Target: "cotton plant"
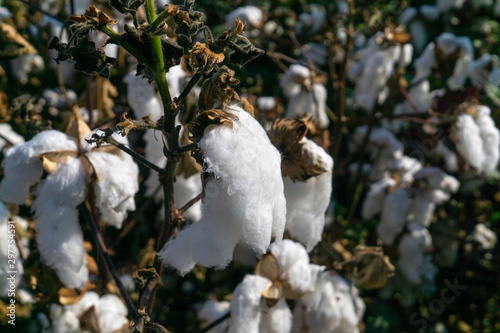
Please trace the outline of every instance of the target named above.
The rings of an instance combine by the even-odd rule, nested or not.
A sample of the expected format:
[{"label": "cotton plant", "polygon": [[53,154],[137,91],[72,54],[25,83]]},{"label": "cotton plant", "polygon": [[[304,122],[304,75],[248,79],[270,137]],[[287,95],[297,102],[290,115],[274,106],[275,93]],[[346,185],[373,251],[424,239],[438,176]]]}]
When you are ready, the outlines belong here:
[{"label": "cotton plant", "polygon": [[285,228],[291,236],[300,242],[310,251],[320,241],[325,224],[325,213],[331,201],[333,160],[324,149],[306,137],[308,119],[304,120],[293,118],[284,118],[275,121],[270,132],[270,137],[273,144],[279,149],[283,156],[281,169],[283,177],[284,189],[287,205],[287,219]]},{"label": "cotton plant", "polygon": [[478,223],[474,228],[473,232],[469,236],[467,240],[469,242],[478,244],[481,248],[487,251],[493,250],[495,248],[497,241],[497,236],[494,231],[485,226],[483,223]]},{"label": "cotton plant", "polygon": [[314,122],[321,128],[327,128],[330,123],[326,110],[327,91],[323,84],[316,82],[320,80],[306,67],[301,65],[295,64],[290,66],[280,79],[280,85],[283,91],[284,95],[288,98],[286,112],[286,117],[303,116],[301,115],[311,114]]},{"label": "cotton plant", "polygon": [[405,39],[398,40],[396,36],[403,34],[391,31],[387,28],[385,33],[381,32],[377,33],[368,41],[367,45],[354,56],[357,61],[352,64],[348,71],[348,78],[356,84],[353,96],[354,103],[366,110],[372,110],[377,102],[383,103],[387,95],[387,82],[397,67],[405,68],[411,63],[413,52],[413,46]]},{"label": "cotton plant", "polygon": [[13,130],[10,124],[5,123],[1,123],[0,126],[0,151],[4,150],[4,148],[17,143],[22,143],[24,142],[24,138]]},{"label": "cotton plant", "polygon": [[178,270],[181,274],[185,274],[197,264],[208,267],[222,268],[228,265],[232,258],[234,248],[239,243],[254,250],[258,254],[264,254],[273,236],[278,242],[282,237],[285,225],[286,206],[280,169],[281,157],[277,149],[272,145],[263,128],[248,112],[235,104],[227,106],[224,110],[216,109],[201,112],[195,121],[199,126],[194,136],[203,155],[202,160],[203,164],[202,171],[207,176],[204,180],[201,219],[178,233],[174,238],[167,242],[158,255],[164,263]]},{"label": "cotton plant", "polygon": [[468,164],[478,170],[478,172],[490,172],[497,169],[500,158],[500,132],[491,116],[491,112],[490,108],[484,105],[477,105],[467,109],[459,114],[450,135],[451,140],[455,143],[456,150],[464,159]]},{"label": "cotton plant", "polygon": [[111,333],[120,331],[127,327],[129,323],[127,319],[128,310],[119,297],[113,294],[107,294],[100,296],[96,293],[92,291],[87,291],[79,302],[69,305],[64,305],[52,304],[50,309],[51,325],[43,330],[44,333],[73,333],[97,331],[104,333]]},{"label": "cotton plant", "polygon": [[[370,132],[368,140],[368,151],[371,157],[372,163],[371,172],[368,178],[372,181],[376,181],[382,178],[388,174],[395,160],[403,156],[403,145],[389,130],[382,128],[375,128]],[[349,150],[352,152],[358,149],[363,143],[364,139],[368,132],[368,126],[361,126],[356,128],[352,136],[351,142],[349,144]]]},{"label": "cotton plant", "polygon": [[[90,128],[82,121],[77,108],[75,109],[73,125],[67,134],[56,130],[49,130],[41,132],[25,143],[18,143],[7,151],[3,164],[5,176],[0,184],[0,200],[12,204],[21,205],[25,203],[30,192],[30,188],[33,183],[39,183],[34,192],[35,197],[32,207],[36,221],[35,225],[37,245],[43,262],[55,270],[63,285],[72,288],[82,289],[88,280],[88,272],[81,228],[78,222],[77,206],[85,200],[89,191],[93,191],[96,206],[99,210],[101,221],[120,229],[128,211],[135,209],[134,195],[138,190],[138,168],[131,157],[114,148],[106,147],[94,149],[84,140],[91,135]],[[44,173],[48,175],[42,179]]]}]

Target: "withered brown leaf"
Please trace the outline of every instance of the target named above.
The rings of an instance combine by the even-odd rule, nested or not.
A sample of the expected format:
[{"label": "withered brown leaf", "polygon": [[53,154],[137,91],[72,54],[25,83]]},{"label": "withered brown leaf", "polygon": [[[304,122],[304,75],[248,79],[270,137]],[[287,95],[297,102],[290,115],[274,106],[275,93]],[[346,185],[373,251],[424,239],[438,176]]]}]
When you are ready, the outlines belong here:
[{"label": "withered brown leaf", "polygon": [[232,127],[234,121],[240,119],[235,115],[230,113],[223,110],[217,109],[213,109],[211,110],[207,110],[199,113],[192,122],[188,124],[188,128],[191,135],[190,140],[194,142],[199,142],[203,136],[204,132],[212,126],[220,126],[220,125]]},{"label": "withered brown leaf", "polygon": [[240,101],[240,97],[231,86],[239,84],[240,80],[234,78],[235,72],[226,66],[222,66],[214,75],[203,83],[198,102],[198,107],[202,110],[208,110],[214,108],[215,101],[220,100],[220,106],[217,108],[224,109],[232,100]]},{"label": "withered brown leaf", "polygon": [[216,53],[210,50],[210,48],[204,43],[197,42],[192,49],[190,53],[189,63],[195,72],[202,72],[206,74],[210,73],[214,69],[216,65],[221,63],[224,59],[224,53]]}]

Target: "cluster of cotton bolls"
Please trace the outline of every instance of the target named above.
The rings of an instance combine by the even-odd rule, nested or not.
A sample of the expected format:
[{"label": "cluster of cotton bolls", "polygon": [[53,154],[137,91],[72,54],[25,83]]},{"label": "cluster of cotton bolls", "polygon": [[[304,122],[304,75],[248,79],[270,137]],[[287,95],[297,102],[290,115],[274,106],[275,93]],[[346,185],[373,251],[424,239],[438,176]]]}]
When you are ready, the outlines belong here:
[{"label": "cluster of cotton bolls", "polygon": [[[209,321],[213,321],[229,310],[231,315],[228,321],[215,328],[212,332],[277,332],[301,332],[305,325],[312,332],[359,332],[358,326],[365,309],[365,304],[358,295],[358,290],[349,282],[341,277],[326,270],[324,266],[311,264],[305,248],[301,245],[290,240],[284,240],[279,243],[273,243],[269,248],[268,253],[256,267],[255,275],[246,275],[242,282],[237,286],[232,295],[231,302],[220,302],[208,301],[201,307],[198,318]],[[296,300],[292,310],[286,300]]]},{"label": "cluster of cotton bolls", "polygon": [[[127,211],[135,209],[134,195],[138,190],[138,168],[130,156],[119,151],[113,152],[93,148],[84,140],[91,135],[90,129],[80,121],[72,136],[55,130],[42,131],[27,142],[18,143],[7,150],[3,161],[4,177],[0,184],[0,200],[6,203],[21,205],[27,201],[32,183],[38,183],[33,204],[36,221],[37,243],[44,263],[54,269],[63,284],[72,288],[83,288],[88,279],[88,272],[83,244],[83,235],[78,220],[77,206],[85,200],[90,185],[92,185],[95,199],[102,221],[119,228],[127,215]],[[90,184],[93,175],[97,179]],[[115,172],[114,168],[119,168],[120,172]],[[42,180],[45,171],[48,175]],[[116,137],[126,144],[122,138]]]}]

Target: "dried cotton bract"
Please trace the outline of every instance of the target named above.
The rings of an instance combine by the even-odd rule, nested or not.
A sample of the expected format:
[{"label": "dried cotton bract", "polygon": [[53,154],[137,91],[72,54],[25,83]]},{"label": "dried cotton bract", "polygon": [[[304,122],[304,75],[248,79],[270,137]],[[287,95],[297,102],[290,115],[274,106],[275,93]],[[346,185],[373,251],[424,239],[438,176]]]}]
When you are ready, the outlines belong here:
[{"label": "dried cotton bract", "polygon": [[[198,144],[203,154],[203,171],[211,176],[205,180],[201,220],[178,233],[174,239],[170,240],[158,254],[164,263],[175,268],[183,275],[191,270],[195,264],[211,267],[224,268],[231,260],[235,246],[239,243],[251,248],[258,254],[264,254],[273,236],[280,241],[282,237],[285,223],[286,207],[280,170],[281,157],[278,151],[273,147],[261,125],[248,113],[237,106],[231,106],[224,110],[210,110],[203,113],[195,121],[199,126],[206,125],[201,130],[202,136]],[[208,120],[221,117],[218,125],[201,120],[204,116]]]}]

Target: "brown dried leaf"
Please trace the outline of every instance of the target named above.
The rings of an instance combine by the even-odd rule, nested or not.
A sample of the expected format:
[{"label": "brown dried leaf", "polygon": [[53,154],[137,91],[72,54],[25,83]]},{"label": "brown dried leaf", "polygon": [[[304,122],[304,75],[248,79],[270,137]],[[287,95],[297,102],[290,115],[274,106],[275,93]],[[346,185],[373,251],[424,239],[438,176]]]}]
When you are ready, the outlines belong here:
[{"label": "brown dried leaf", "polygon": [[222,66],[214,75],[203,83],[198,102],[198,105],[201,110],[208,110],[214,108],[215,103],[219,98],[220,104],[219,109],[224,109],[232,100],[240,101],[240,97],[231,86],[239,84],[239,80],[234,78],[235,72],[226,66]]},{"label": "brown dried leaf", "polygon": [[194,142],[199,142],[206,130],[213,126],[220,126],[218,125],[228,126],[232,127],[233,121],[238,120],[238,117],[235,115],[219,109],[214,109],[200,112],[192,122],[188,124],[189,131],[191,135],[190,140]]},{"label": "brown dried leaf", "polygon": [[0,57],[15,57],[20,55],[29,54],[37,54],[36,50],[25,38],[20,35],[14,26],[4,23],[0,23]]},{"label": "brown dried leaf", "polygon": [[235,21],[235,26],[234,35],[237,35],[245,32],[247,28],[247,24],[242,22],[243,21],[239,18],[236,18]]},{"label": "brown dried leaf", "polygon": [[94,258],[91,256],[87,254],[86,257],[86,265],[88,269],[90,275],[97,275],[98,273],[98,266]]},{"label": "brown dried leaf", "polygon": [[82,331],[94,332],[95,333],[100,333],[102,332],[100,326],[99,319],[96,311],[95,306],[93,306],[87,310],[79,319],[81,324],[81,327]]},{"label": "brown dried leaf", "polygon": [[217,64],[221,63],[224,59],[224,53],[215,53],[210,50],[208,46],[204,43],[197,42],[194,46],[190,53],[190,57],[189,59],[190,65],[193,69],[194,72],[203,72],[206,74],[210,73],[215,67]]},{"label": "brown dried leaf", "polygon": [[250,103],[246,97],[242,97],[244,98],[241,98],[240,105],[242,108],[244,110],[250,114],[254,119],[255,117],[255,113],[253,105]]},{"label": "brown dried leaf", "polygon": [[385,285],[387,278],[393,276],[395,271],[394,267],[390,262],[388,257],[384,255],[382,248],[378,247],[367,247],[363,245],[358,245],[355,249],[354,257],[350,260],[342,264],[342,267],[346,272],[350,279],[354,281],[357,288],[370,289],[380,288]]},{"label": "brown dried leaf", "polygon": [[279,277],[279,268],[276,259],[273,255],[268,253],[269,254],[264,255],[262,259],[257,263],[255,270],[255,275],[261,276],[266,278],[272,281],[277,281]]},{"label": "brown dried leaf", "polygon": [[[117,23],[117,20],[114,19],[110,17],[102,11],[96,8],[95,6],[91,5],[89,9],[86,9],[85,14],[84,16],[89,20],[94,22],[98,25],[113,25]],[[68,19],[72,20],[72,16]],[[78,16],[82,16],[80,15],[75,15]],[[80,19],[82,18],[77,18]]]},{"label": "brown dried leaf", "polygon": [[37,157],[42,159],[43,169],[44,167],[45,172],[49,173],[49,174],[53,172],[61,162],[62,162],[68,157],[78,157],[78,152],[74,151],[55,151],[53,152],[48,152],[37,156]]},{"label": "brown dried leaf", "polygon": [[77,139],[78,144],[80,144],[86,134],[90,133],[91,131],[88,125],[86,124],[81,115],[78,106],[74,106],[72,110],[72,115],[68,116],[64,122],[63,128],[66,128],[66,134],[73,137]]}]

